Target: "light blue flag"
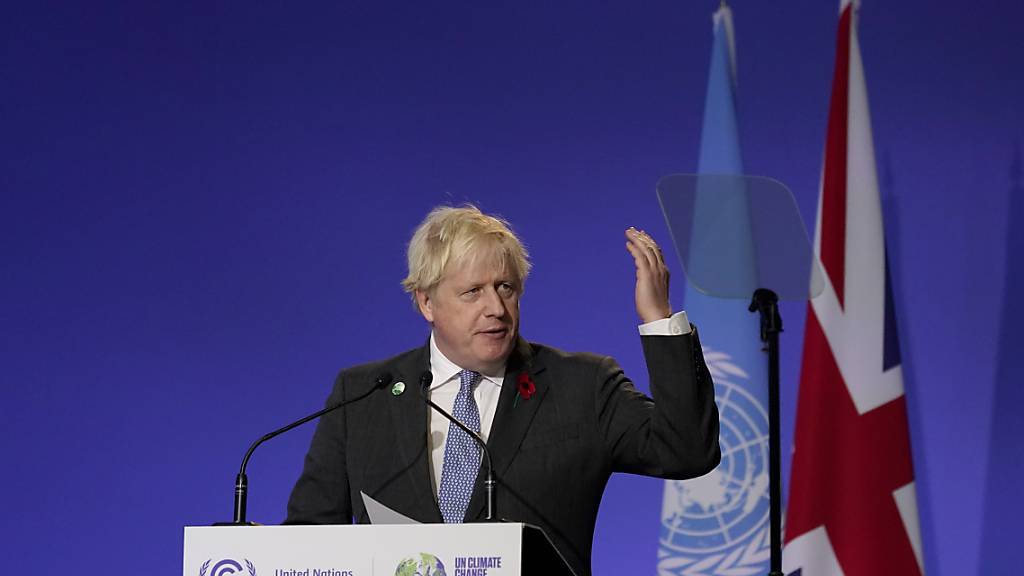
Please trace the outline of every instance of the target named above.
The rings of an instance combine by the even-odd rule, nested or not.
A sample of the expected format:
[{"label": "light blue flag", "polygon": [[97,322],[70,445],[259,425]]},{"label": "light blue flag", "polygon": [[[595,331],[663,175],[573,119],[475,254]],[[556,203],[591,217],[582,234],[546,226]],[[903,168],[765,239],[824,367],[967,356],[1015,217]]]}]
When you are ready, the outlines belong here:
[{"label": "light blue flag", "polygon": [[[689,282],[685,294],[685,308],[690,319],[698,326],[705,357],[714,380],[721,425],[722,462],[717,469],[699,479],[665,482],[658,559],[659,576],[694,576],[718,574],[766,574],[769,569],[769,498],[767,384],[767,362],[759,337],[759,316],[747,310],[748,301],[715,298],[701,293]],[[731,10],[724,3],[714,15],[714,39],[704,113],[698,171],[707,174],[743,174],[735,109],[736,78]],[[730,205],[698,195],[694,210],[695,233],[714,219],[700,216],[714,209],[718,217],[749,219],[746,206]],[[727,257],[753,260],[750,236],[732,239],[736,242],[726,247],[717,246],[714,255],[689,254],[688,270],[701,266],[701,257]]]}]

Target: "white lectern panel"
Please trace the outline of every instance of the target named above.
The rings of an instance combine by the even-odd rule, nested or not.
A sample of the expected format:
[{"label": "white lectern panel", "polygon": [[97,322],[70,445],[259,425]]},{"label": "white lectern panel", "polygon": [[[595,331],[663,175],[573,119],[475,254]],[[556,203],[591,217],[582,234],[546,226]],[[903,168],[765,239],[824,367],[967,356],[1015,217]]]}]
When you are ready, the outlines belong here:
[{"label": "white lectern panel", "polygon": [[521,571],[523,523],[504,524],[311,526],[197,527],[185,527],[183,576],[519,576]]}]

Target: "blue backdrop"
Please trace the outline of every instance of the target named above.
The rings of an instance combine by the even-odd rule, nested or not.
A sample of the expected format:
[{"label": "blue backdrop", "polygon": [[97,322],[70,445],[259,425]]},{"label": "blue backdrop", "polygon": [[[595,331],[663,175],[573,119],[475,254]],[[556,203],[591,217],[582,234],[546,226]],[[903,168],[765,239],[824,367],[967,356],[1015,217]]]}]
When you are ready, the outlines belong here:
[{"label": "blue backdrop", "polygon": [[[406,239],[419,219],[436,203],[472,201],[513,221],[536,258],[523,303],[523,335],[564,348],[611,353],[646,388],[632,302],[633,274],[621,231],[634,224],[668,243],[653,186],[664,173],[695,171],[711,41],[711,14],[717,5],[658,1],[642,3],[272,3],[23,3],[7,6],[0,31],[0,354],[3,396],[0,441],[4,566],[7,572],[86,573],[127,566],[161,574],[180,573],[182,526],[229,519],[234,471],[253,437],[322,405],[336,370],[422,344],[428,332],[400,288]],[[1019,4],[912,0],[899,3],[864,2],[860,26],[899,310],[926,564],[930,574],[1008,573],[1022,506],[1011,490],[1022,469],[1021,307],[1023,80]],[[747,172],[779,178],[792,187],[806,222],[813,223],[830,87],[838,1],[735,4],[740,132]],[[611,483],[602,508],[594,559],[597,574],[654,573],[662,482],[622,475]],[[312,430],[301,430],[264,447],[251,461],[251,519],[279,522]],[[790,446],[804,305],[785,306],[783,444]],[[682,272],[675,268],[674,299],[682,301]]]}]

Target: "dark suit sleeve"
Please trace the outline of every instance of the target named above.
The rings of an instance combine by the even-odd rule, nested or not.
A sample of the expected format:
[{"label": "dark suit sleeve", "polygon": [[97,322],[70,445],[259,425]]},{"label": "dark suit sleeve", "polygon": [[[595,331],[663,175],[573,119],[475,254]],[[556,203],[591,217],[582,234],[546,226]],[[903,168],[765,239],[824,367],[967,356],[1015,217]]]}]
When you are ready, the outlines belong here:
[{"label": "dark suit sleeve", "polygon": [[673,479],[686,479],[706,474],[716,467],[720,460],[718,415],[712,380],[703,358],[695,327],[690,334],[675,336],[642,336],[642,343],[649,373],[653,400],[637,390],[615,361],[609,358],[603,360],[598,370],[599,384],[596,402],[597,418],[612,458],[613,470]]},{"label": "dark suit sleeve", "polygon": [[[345,407],[321,417],[306,456],[302,473],[295,485],[290,496],[285,524],[347,524],[352,522],[352,504],[350,499],[348,475],[346,470]],[[332,393],[325,405],[333,405],[344,400],[344,372],[337,377]]]}]

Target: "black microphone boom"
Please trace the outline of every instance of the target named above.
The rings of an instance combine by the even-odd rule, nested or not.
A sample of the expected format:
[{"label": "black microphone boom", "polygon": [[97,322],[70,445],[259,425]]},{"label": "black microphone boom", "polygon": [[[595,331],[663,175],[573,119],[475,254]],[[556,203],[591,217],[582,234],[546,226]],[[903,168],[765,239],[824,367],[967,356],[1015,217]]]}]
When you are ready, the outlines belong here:
[{"label": "black microphone boom", "polygon": [[256,440],[249,448],[242,461],[239,474],[236,476],[233,523],[219,523],[215,525],[249,525],[246,521],[246,514],[248,483],[245,471],[249,460],[256,448],[264,442],[335,410],[348,404],[362,400],[374,392],[390,383],[392,379],[391,373],[384,372],[379,375],[374,382],[374,386],[362,394],[325,408],[269,433]]},{"label": "black microphone boom", "polygon": [[421,375],[419,389],[420,395],[428,405],[458,427],[464,431],[480,445],[486,457],[487,467],[486,478],[484,482],[486,501],[486,520],[492,522],[497,521],[495,505],[495,490],[496,482],[494,478],[491,455],[486,443],[478,433],[472,430],[434,403],[429,397],[427,390],[433,379],[431,371],[426,371]]}]

